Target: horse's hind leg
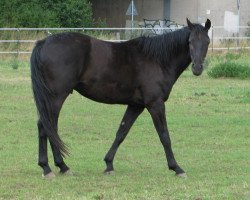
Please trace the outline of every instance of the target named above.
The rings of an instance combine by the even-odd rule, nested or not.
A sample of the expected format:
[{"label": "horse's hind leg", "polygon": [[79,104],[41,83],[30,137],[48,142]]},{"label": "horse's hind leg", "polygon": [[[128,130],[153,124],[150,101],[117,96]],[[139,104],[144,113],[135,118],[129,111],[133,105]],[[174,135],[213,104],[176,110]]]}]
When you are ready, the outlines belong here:
[{"label": "horse's hind leg", "polygon": [[[39,119],[38,123],[39,137],[39,154],[38,165],[42,167],[43,169],[43,175],[48,178],[54,177],[55,176],[48,164],[47,144],[47,139],[49,139],[47,135],[42,123]],[[51,108],[53,108],[53,117],[56,123],[55,124],[56,127],[53,127],[57,132],[58,128],[58,119],[61,108],[63,103],[68,95],[62,95],[55,98],[51,101]],[[64,162],[61,153],[57,147],[50,141],[50,143],[54,159],[55,165],[60,168],[60,172],[63,173],[68,172],[69,168]]]},{"label": "horse's hind leg", "polygon": [[43,171],[43,175],[46,177],[51,178],[49,177],[54,177],[54,175],[50,168],[48,164],[47,146],[47,136],[45,132],[45,130],[40,120],[38,122],[38,129],[39,133],[38,137],[39,143],[39,152],[38,165],[42,167]]},{"label": "horse's hind leg", "polygon": [[106,155],[104,159],[104,160],[106,163],[107,167],[105,171],[105,174],[114,170],[113,165],[113,160],[116,152],[119,146],[123,141],[128,133],[133,124],[137,118],[142,112],[144,109],[144,107],[138,106],[131,106],[129,105],[125,113],[119,128],[116,134],[116,137],[110,149]]},{"label": "horse's hind leg", "polygon": [[54,159],[55,166],[59,167],[60,169],[60,173],[64,174],[65,173],[69,171],[69,168],[65,163],[60,152],[51,141],[50,143]]},{"label": "horse's hind leg", "polygon": [[[62,155],[58,148],[50,141],[50,143],[54,159],[55,166],[59,167],[60,169],[60,173],[63,173],[61,174],[68,172],[69,168],[65,163],[63,159]],[[52,106],[54,110],[53,109],[54,118],[56,122],[56,125],[55,130],[58,131],[58,120],[60,111],[65,100],[68,95],[62,95],[60,96],[59,96],[52,101]]]}]

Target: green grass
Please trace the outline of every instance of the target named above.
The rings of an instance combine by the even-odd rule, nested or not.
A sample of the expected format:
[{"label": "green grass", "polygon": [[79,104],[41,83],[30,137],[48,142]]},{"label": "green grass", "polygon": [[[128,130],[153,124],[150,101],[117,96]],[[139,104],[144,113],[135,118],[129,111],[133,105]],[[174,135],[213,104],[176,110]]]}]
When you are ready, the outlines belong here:
[{"label": "green grass", "polygon": [[208,75],[212,77],[213,78],[230,77],[235,78],[246,79],[246,78],[250,79],[250,65],[244,64],[240,64],[236,62],[233,62],[229,61],[231,62],[219,63],[208,72]]},{"label": "green grass", "polygon": [[245,79],[250,79],[250,60],[249,53],[245,52],[232,53],[228,53],[215,56],[213,55],[209,57],[211,58],[206,59],[205,65],[210,67],[209,68],[207,73],[210,77],[215,78],[227,77]]},{"label": "green grass", "polygon": [[[37,165],[37,133],[36,122],[37,118],[31,90],[29,66],[23,61],[15,71],[8,62],[0,62],[0,189],[0,199],[95,199],[100,200],[119,199],[181,199],[232,199],[250,199],[250,81],[233,79],[210,79],[205,72],[201,77],[192,76],[190,71],[185,71],[174,87],[169,100],[166,104],[168,124],[170,130],[174,152],[177,160],[187,173],[188,179],[183,179],[175,177],[174,173],[168,170],[163,150],[149,115],[146,111],[141,115],[131,130],[129,135],[119,149],[115,158],[114,165],[116,171],[114,175],[107,176],[102,174],[105,167],[103,158],[113,141],[117,127],[125,110],[125,106],[99,104],[82,97],[74,92],[66,101],[60,116],[59,128],[61,137],[70,148],[71,156],[65,159],[66,163],[70,166],[75,176],[58,176],[52,180],[44,180],[41,175],[42,171]],[[59,172],[53,165],[53,161],[49,150],[50,164],[55,172]]]}]

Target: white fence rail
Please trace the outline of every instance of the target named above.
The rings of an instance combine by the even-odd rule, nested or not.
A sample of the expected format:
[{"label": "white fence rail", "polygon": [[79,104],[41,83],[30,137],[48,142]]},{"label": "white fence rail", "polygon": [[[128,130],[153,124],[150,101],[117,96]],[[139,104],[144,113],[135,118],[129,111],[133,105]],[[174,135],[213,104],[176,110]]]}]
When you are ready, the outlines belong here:
[{"label": "white fence rail", "polygon": [[[30,54],[32,51],[26,51],[20,50],[18,46],[22,43],[35,43],[39,38],[33,39],[19,39],[19,33],[22,31],[30,32],[34,31],[38,32],[39,31],[45,31],[47,35],[53,34],[50,32],[57,31],[63,32],[68,31],[79,31],[83,32],[90,31],[100,31],[104,33],[107,31],[114,31],[115,33],[124,32],[129,32],[132,36],[132,33],[136,31],[139,32],[139,36],[146,32],[148,33],[151,32],[156,35],[175,30],[179,28],[159,27],[157,28],[100,28],[0,28],[0,39],[1,37],[1,33],[6,31],[10,31],[15,32],[17,39],[12,39],[0,40],[0,45],[4,43],[17,43],[17,49],[12,51],[3,51],[2,52],[0,48],[0,54]],[[239,26],[240,30],[244,29],[245,31],[240,31],[241,34],[234,35],[224,34],[224,26],[212,26],[209,35],[210,35],[211,43],[209,49],[213,51],[216,50],[229,50],[250,49],[250,37],[245,36],[246,31],[250,32],[250,26]],[[231,47],[221,47],[215,44],[224,42],[225,43],[235,43],[235,46]],[[105,41],[120,42],[128,40],[126,39],[120,39],[120,34],[113,39],[109,39]],[[241,46],[241,41],[247,41],[245,45]]]}]

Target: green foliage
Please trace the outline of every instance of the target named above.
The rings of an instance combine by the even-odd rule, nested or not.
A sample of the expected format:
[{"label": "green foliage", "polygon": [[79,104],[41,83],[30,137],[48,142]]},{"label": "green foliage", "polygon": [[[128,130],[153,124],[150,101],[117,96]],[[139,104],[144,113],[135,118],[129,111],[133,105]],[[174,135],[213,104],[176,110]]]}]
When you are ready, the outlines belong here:
[{"label": "green foliage", "polygon": [[92,10],[91,5],[88,0],[28,0],[11,0],[13,1],[5,0],[0,1],[1,14],[0,23],[0,27],[91,27],[93,23],[92,14]]},{"label": "green foliage", "polygon": [[211,58],[209,57],[207,57],[204,61],[203,65],[205,69],[209,66],[211,62]]},{"label": "green foliage", "polygon": [[86,1],[78,0],[73,0],[75,1],[70,0],[66,0],[58,4],[58,9],[57,7],[58,13],[59,23],[60,23],[62,27],[90,27],[92,24],[92,15],[91,4],[85,0]]},{"label": "green foliage", "polygon": [[245,79],[248,78],[250,78],[250,67],[249,62],[243,61],[243,62],[238,60],[241,58],[241,54],[240,53],[236,54],[231,53],[227,53],[226,55],[221,56],[217,56],[215,60],[217,60],[216,61],[213,67],[209,68],[208,73],[209,76],[213,78],[228,77]]},{"label": "green foliage", "polygon": [[27,3],[22,3],[18,9],[18,17],[17,26],[20,27],[54,27],[52,26],[56,27],[59,25],[56,19],[57,19],[57,13],[47,9],[43,9],[39,3],[33,2],[25,2]]},{"label": "green foliage", "polygon": [[18,64],[18,60],[17,59],[13,59],[10,64],[13,70],[14,68],[14,70],[18,69],[19,65]]},{"label": "green foliage", "polygon": [[249,65],[245,64],[241,64],[236,62],[233,62],[229,61],[231,62],[219,63],[212,68],[208,71],[208,75],[213,78],[226,77],[237,77],[242,79],[246,78],[250,78],[250,69]]},{"label": "green foliage", "polygon": [[225,56],[225,60],[228,61],[232,61],[237,60],[241,57],[241,53],[227,53]]}]

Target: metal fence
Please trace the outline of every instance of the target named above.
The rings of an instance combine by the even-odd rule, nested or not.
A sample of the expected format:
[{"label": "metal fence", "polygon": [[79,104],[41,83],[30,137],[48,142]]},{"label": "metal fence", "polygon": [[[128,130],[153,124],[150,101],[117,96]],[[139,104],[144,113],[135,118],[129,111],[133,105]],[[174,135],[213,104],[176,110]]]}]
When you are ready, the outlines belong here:
[{"label": "metal fence", "polygon": [[[152,36],[162,34],[167,32],[173,31],[181,27],[174,28],[166,28],[0,28],[0,54],[17,54],[17,56],[20,54],[30,54],[35,42],[38,40],[55,33],[69,31],[79,32],[94,36],[100,39],[108,41],[117,42],[126,41],[126,40],[144,35]],[[225,31],[223,26],[213,26],[210,30],[209,35],[211,40],[209,50],[213,51],[220,50],[227,50],[250,49],[250,26],[243,26],[239,27],[240,31],[238,34],[230,34]]]}]

